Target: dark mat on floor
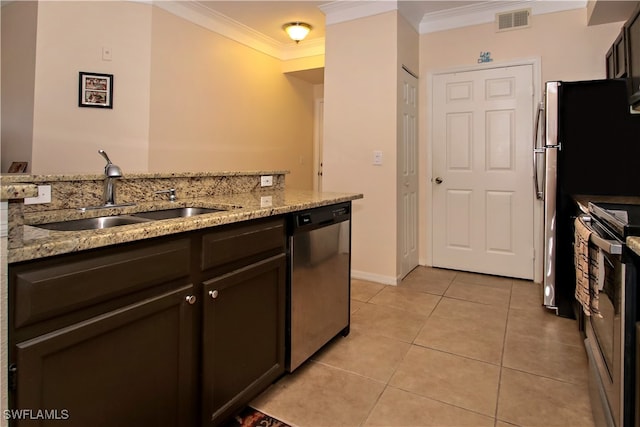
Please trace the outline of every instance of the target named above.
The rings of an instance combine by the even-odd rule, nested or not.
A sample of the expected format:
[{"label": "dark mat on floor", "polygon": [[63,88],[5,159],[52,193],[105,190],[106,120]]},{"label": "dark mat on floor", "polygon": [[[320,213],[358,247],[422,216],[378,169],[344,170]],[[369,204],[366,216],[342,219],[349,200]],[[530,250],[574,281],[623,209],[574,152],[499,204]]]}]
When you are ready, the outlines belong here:
[{"label": "dark mat on floor", "polygon": [[292,427],[287,424],[261,412],[251,407],[247,407],[233,418],[228,421],[223,427]]}]

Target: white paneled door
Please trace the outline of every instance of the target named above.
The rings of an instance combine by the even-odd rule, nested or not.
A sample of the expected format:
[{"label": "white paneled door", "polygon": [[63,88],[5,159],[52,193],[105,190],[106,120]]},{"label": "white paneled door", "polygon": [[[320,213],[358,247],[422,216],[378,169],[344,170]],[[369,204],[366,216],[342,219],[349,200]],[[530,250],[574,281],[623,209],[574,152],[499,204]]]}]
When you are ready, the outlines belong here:
[{"label": "white paneled door", "polygon": [[439,75],[433,76],[433,127],[432,192],[433,265],[439,267],[528,279],[533,279],[533,209],[532,174],[533,68],[532,64]]},{"label": "white paneled door", "polygon": [[399,179],[401,202],[399,203],[401,223],[399,228],[400,232],[401,278],[405,276],[418,265],[418,178],[417,127],[418,105],[417,91],[418,79],[403,69],[402,76],[402,99],[399,118],[400,134],[400,175]]}]

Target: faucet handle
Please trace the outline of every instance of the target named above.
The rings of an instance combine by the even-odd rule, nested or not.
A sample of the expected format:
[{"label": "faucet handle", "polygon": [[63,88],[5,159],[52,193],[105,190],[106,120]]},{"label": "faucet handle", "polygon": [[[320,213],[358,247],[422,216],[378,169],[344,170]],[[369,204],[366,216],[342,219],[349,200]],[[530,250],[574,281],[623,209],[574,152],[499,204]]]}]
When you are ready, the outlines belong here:
[{"label": "faucet handle", "polygon": [[122,172],[120,168],[112,163],[107,154],[104,150],[100,149],[99,148],[98,153],[108,162],[105,166],[105,176],[113,178],[118,178],[122,177]]},{"label": "faucet handle", "polygon": [[104,150],[100,149],[99,148],[98,152],[107,162],[107,164],[112,164],[112,163],[107,154]]},{"label": "faucet handle", "polygon": [[169,199],[170,201],[174,201],[178,198],[176,196],[176,192],[175,188],[169,188],[171,189],[155,191],[154,194],[169,194]]}]

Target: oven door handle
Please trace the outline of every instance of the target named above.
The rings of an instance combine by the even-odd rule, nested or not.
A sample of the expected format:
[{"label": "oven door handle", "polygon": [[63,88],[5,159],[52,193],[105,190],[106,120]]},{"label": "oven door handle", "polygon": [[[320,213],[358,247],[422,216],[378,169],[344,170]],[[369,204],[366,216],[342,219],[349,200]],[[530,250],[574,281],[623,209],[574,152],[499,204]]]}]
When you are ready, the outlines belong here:
[{"label": "oven door handle", "polygon": [[590,240],[596,246],[601,249],[608,254],[617,255],[622,253],[622,245],[619,241],[615,240],[610,240],[602,238],[590,225],[591,221],[591,217],[587,216],[580,216],[579,218],[581,222],[585,227],[591,231]]}]

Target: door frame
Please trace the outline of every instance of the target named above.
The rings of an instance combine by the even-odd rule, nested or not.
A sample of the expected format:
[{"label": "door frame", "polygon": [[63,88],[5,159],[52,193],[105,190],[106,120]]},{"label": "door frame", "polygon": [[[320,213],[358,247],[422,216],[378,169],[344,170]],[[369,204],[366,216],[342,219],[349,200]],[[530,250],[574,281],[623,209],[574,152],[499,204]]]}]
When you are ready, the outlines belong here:
[{"label": "door frame", "polygon": [[[438,75],[477,71],[498,68],[526,65],[531,65],[533,70],[533,85],[531,89],[533,94],[533,111],[535,112],[542,97],[543,86],[541,72],[541,57],[533,57],[508,61],[469,66],[456,67],[437,70],[428,72],[426,82],[426,98],[427,116],[426,148],[424,152],[427,157],[424,180],[425,190],[424,213],[423,217],[426,222],[424,241],[425,245],[424,258],[419,264],[433,266],[433,193],[431,180],[433,173],[433,129],[430,125],[433,121],[434,100],[432,94],[434,76]],[[531,191],[530,196],[533,200],[534,211],[533,216],[534,270],[534,282],[540,283],[543,276],[543,256],[538,256],[543,253],[542,247],[543,241],[543,203],[535,197],[533,186],[533,173],[531,173]],[[533,151],[533,141],[531,140],[529,145]],[[530,133],[533,139],[533,128]]]},{"label": "door frame", "polygon": [[315,99],[314,104],[314,125],[313,148],[313,191],[322,191],[323,173],[321,162],[323,161],[324,125],[324,97]]}]

